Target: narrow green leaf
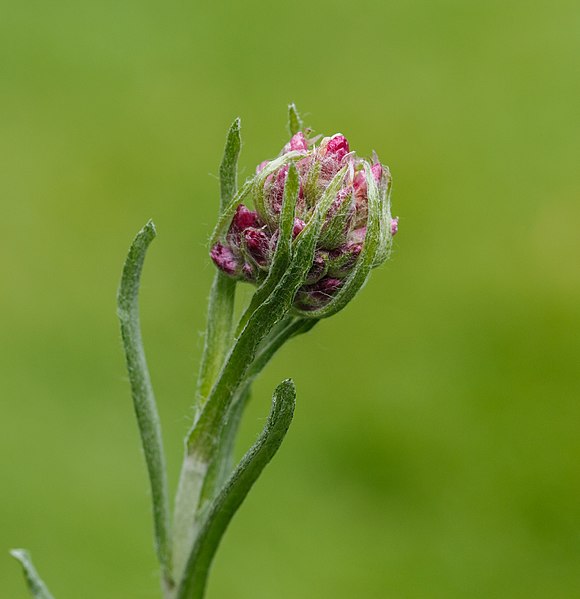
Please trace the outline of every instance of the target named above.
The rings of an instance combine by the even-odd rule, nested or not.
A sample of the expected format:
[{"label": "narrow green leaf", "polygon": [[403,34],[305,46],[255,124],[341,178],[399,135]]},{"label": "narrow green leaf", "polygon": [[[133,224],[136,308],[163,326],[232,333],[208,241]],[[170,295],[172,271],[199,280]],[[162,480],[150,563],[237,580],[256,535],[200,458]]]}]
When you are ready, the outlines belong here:
[{"label": "narrow green leaf", "polygon": [[327,249],[335,249],[346,242],[346,233],[348,221],[354,201],[353,195],[343,200],[335,214],[324,225],[320,236],[319,245]]},{"label": "narrow green leaf", "polygon": [[38,574],[27,551],[23,549],[14,549],[9,552],[21,564],[26,581],[30,593],[34,599],[53,599],[53,595],[49,591],[45,584]]},{"label": "narrow green leaf", "polygon": [[137,235],[130,248],[123,270],[118,296],[118,313],[135,411],[137,419],[148,471],[152,496],[154,525],[157,554],[161,567],[165,584],[171,587],[171,538],[166,470],[160,423],[143,347],[139,319],[138,295],[142,270],[146,252],[156,233],[153,222],[149,221]]},{"label": "narrow green leaf", "polygon": [[287,380],[280,384],[274,393],[271,411],[264,429],[256,442],[246,454],[211,505],[191,551],[184,574],[177,591],[176,599],[202,599],[204,593],[210,566],[221,539],[232,518],[265,467],[275,454],[280,446],[292,420],[295,404],[295,389],[292,380]]},{"label": "narrow green leaf", "polygon": [[[315,208],[314,216],[309,222],[306,227],[311,226],[315,226],[321,229],[323,224],[323,220],[326,216],[336,196],[342,185],[343,181],[348,169],[348,165],[339,170],[327,186],[317,204]],[[317,222],[314,217],[315,217],[319,220]]]},{"label": "narrow green leaf", "polygon": [[220,214],[230,202],[236,193],[237,187],[237,165],[241,147],[241,137],[240,132],[241,122],[239,118],[236,118],[229,129],[223,156],[219,171],[220,175]]},{"label": "narrow green leaf", "polygon": [[381,185],[379,189],[379,194],[381,202],[381,224],[380,229],[381,233],[379,246],[374,260],[373,267],[380,266],[390,255],[393,241],[393,237],[391,233],[391,223],[392,219],[391,212],[391,204],[390,200],[392,183],[392,178],[389,169],[385,167],[386,171],[386,183]]},{"label": "narrow green leaf", "polygon": [[[209,299],[206,336],[198,380],[197,399],[198,407],[204,403],[221,369],[226,353],[231,341],[232,322],[235,297],[236,281],[219,271],[216,271]],[[220,175],[220,213],[221,215],[237,193],[237,164],[241,146],[240,121],[238,117],[229,128],[223,156],[219,171]]]},{"label": "narrow green leaf", "polygon": [[298,132],[303,130],[303,122],[299,115],[296,107],[294,103],[290,103],[288,107],[288,128],[291,136],[295,135]]},{"label": "narrow green leaf", "polygon": [[273,260],[273,268],[279,270],[284,267],[290,257],[293,233],[296,205],[299,193],[299,177],[297,169],[294,164],[290,163],[284,189],[283,202],[279,225],[279,237]]},{"label": "narrow green leaf", "polygon": [[[207,322],[204,346],[198,379],[195,405],[196,415],[200,413],[218,376],[232,340],[232,327],[236,285],[236,281],[216,269],[209,297]],[[191,546],[195,532],[195,516],[204,480],[207,475],[206,471],[188,468],[190,462],[186,455],[183,461],[175,504],[174,521],[174,562],[175,572],[179,575]],[[219,171],[220,175],[220,205],[219,226],[228,226],[233,212],[227,213],[231,206],[236,207],[243,199],[245,191],[250,189],[250,184],[245,187],[242,194],[237,194],[237,164],[241,148],[240,119],[235,119],[228,132],[222,160]]]},{"label": "narrow green leaf", "polygon": [[304,185],[304,199],[309,209],[315,205],[318,194],[318,184],[322,165],[320,161],[315,161],[313,167],[309,170],[306,181]]}]

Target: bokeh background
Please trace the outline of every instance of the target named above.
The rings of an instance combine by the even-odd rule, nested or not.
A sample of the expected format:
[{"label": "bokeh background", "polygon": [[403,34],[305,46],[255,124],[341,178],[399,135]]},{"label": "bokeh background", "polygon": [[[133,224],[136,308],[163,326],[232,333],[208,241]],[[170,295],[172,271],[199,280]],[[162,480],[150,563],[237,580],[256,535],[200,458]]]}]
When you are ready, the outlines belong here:
[{"label": "bokeh background", "polygon": [[150,216],[160,231],[147,259],[142,294],[142,325],[163,422],[172,485],[176,481],[202,342],[206,298],[213,273],[205,245],[216,215],[218,166],[227,128],[238,114],[243,126],[242,179],[284,145],[287,102],[295,101],[317,132],[343,132],[362,155],[375,149],[394,174],[393,205],[401,221],[393,256],[345,311],[285,348],[259,380],[240,438],[240,454],[262,428],[273,387],[284,377],[296,379],[299,406],[288,438],[230,527],[214,565],[207,599],[384,599],[567,599],[580,596],[580,310],[579,39],[580,7],[574,0],[472,2],[453,0],[264,3],[260,2],[7,0],[0,21],[0,215],[0,597],[25,599],[19,566],[6,555],[9,547],[27,546],[57,599],[153,598],[158,596],[146,476],[132,411],[115,314],[115,295],[122,262],[131,238]]}]

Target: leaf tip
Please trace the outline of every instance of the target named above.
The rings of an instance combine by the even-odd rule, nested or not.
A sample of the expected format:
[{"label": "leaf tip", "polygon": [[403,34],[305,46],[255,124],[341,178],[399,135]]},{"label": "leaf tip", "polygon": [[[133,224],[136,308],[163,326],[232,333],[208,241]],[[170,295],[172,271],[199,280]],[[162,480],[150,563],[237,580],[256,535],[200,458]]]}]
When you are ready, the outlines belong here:
[{"label": "leaf tip", "polygon": [[303,128],[303,123],[296,106],[294,102],[288,104],[288,127],[290,135],[294,135]]},{"label": "leaf tip", "polygon": [[293,415],[295,406],[296,394],[295,382],[289,378],[282,381],[277,387],[273,395],[272,415],[272,419],[276,420],[283,416],[288,422],[288,426]]},{"label": "leaf tip", "polygon": [[289,165],[288,170],[288,176],[298,179],[298,171],[295,163],[291,162]]},{"label": "leaf tip", "polygon": [[12,557],[21,562],[27,559],[28,559],[29,555],[27,551],[24,549],[20,548],[17,548],[9,550],[9,553]]},{"label": "leaf tip", "polygon": [[143,231],[148,233],[152,235],[154,238],[157,234],[157,231],[156,226],[153,220],[149,219],[143,228]]},{"label": "leaf tip", "polygon": [[228,137],[230,140],[235,139],[239,144],[241,135],[240,136],[241,128],[241,117],[236,117],[231,125],[228,133]]},{"label": "leaf tip", "polygon": [[280,383],[279,388],[283,388],[286,391],[291,391],[295,392],[295,384],[292,378],[287,378]]}]

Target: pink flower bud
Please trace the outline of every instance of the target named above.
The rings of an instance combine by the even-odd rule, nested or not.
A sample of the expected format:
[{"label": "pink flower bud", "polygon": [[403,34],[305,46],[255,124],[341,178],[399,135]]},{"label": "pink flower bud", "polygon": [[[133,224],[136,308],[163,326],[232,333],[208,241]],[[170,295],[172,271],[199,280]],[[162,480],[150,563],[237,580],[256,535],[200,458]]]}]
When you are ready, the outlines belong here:
[{"label": "pink flower bud", "polygon": [[304,221],[298,218],[295,218],[294,222],[293,231],[293,237],[296,237],[304,228],[306,226]]},{"label": "pink flower bud", "polygon": [[251,227],[244,230],[243,233],[244,244],[249,254],[255,261],[258,265],[263,266],[267,263],[269,255],[269,244],[270,240],[267,234],[262,230]]},{"label": "pink flower bud", "polygon": [[249,209],[244,205],[240,204],[237,208],[232,221],[232,227],[240,231],[248,227],[253,227],[257,226],[258,222],[258,216],[256,212]]},{"label": "pink flower bud", "polygon": [[287,153],[291,151],[307,151],[308,147],[307,140],[302,132],[298,132],[293,136],[288,144],[284,148],[283,152]]},{"label": "pink flower bud", "polygon": [[391,236],[395,236],[397,234],[398,230],[398,226],[399,218],[395,217],[391,219],[390,228]]},{"label": "pink flower bud", "polygon": [[237,275],[239,271],[239,265],[231,249],[218,242],[212,248],[209,255],[217,267],[225,273],[231,276]]},{"label": "pink flower bud", "polygon": [[256,274],[254,269],[249,263],[245,263],[242,268],[242,273],[245,279],[249,282],[255,282],[256,280]]},{"label": "pink flower bud", "polygon": [[327,154],[333,155],[337,161],[341,161],[350,151],[348,141],[342,134],[336,134],[330,138],[326,146],[326,150]]},{"label": "pink flower bud", "polygon": [[[316,241],[313,260],[294,298],[294,307],[310,311],[323,307],[335,297],[337,293],[358,267],[363,252],[369,219],[369,207],[373,206],[375,221],[383,228],[379,237],[383,248],[371,266],[376,266],[388,257],[390,237],[397,233],[398,219],[390,217],[388,197],[389,170],[380,163],[375,153],[370,160],[357,157],[350,149],[347,139],[340,133],[320,139],[309,137],[309,131],[301,131],[292,136],[276,160],[280,166],[266,176],[262,171],[272,161],[264,161],[259,166],[251,190],[255,203],[255,211],[244,205],[239,205],[219,243],[215,244],[211,251],[211,258],[221,270],[239,279],[259,284],[270,269],[280,236],[280,222],[290,162],[296,165],[299,186],[292,229],[292,244],[299,244],[301,234],[314,216],[323,218]],[[369,170],[378,187],[378,197],[368,198],[367,174]],[[334,190],[332,199],[325,195],[329,184],[345,166],[344,174]],[[286,156],[291,151],[300,155]],[[324,207],[320,206],[324,197]]]}]

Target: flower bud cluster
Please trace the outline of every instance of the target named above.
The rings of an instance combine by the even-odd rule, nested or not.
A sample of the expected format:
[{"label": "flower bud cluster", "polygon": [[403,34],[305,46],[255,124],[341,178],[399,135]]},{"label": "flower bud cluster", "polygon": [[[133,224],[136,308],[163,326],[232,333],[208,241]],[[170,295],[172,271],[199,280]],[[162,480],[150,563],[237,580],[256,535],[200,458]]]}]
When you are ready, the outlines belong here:
[{"label": "flower bud cluster", "polygon": [[[323,307],[336,295],[355,268],[365,242],[369,208],[368,194],[369,176],[373,179],[382,198],[387,195],[390,185],[390,173],[387,167],[381,164],[375,154],[372,162],[359,158],[350,150],[348,140],[341,133],[329,137],[309,139],[303,132],[297,132],[283,148],[280,156],[292,154],[299,177],[299,188],[292,236],[297,239],[312,216],[330,182],[344,168],[344,175],[341,184],[324,217],[311,267],[294,300],[294,306],[300,310],[309,311]],[[229,276],[259,285],[268,274],[278,240],[285,185],[289,167],[287,162],[265,176],[270,161],[265,161],[256,168],[258,187],[254,194],[254,210],[239,204],[224,236],[211,247],[210,255],[216,266]],[[388,246],[398,227],[398,220],[390,217],[387,204],[387,230],[381,232],[384,244]],[[385,247],[380,262],[389,254]]]}]

